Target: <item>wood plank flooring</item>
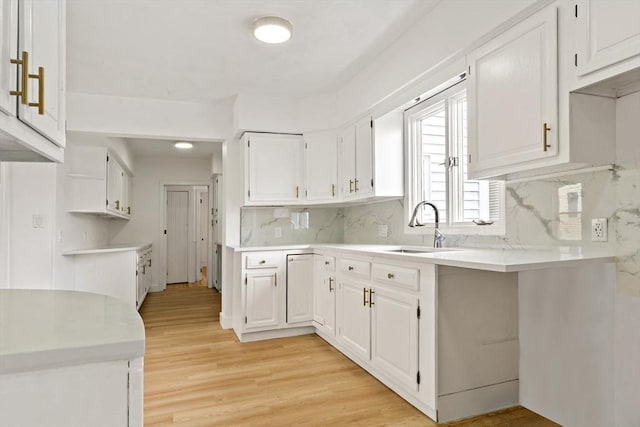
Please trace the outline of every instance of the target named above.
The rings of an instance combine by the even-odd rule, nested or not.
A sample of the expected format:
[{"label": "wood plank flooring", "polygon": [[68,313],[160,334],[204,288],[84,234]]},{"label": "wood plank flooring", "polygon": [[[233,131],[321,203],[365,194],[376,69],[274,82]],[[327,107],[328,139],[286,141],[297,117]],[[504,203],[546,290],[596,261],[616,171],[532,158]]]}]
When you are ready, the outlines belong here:
[{"label": "wood plank flooring", "polygon": [[[145,380],[145,427],[170,426],[193,427],[218,426],[333,426],[348,425],[371,426],[433,426],[437,425],[317,336],[312,335],[251,343],[239,343],[232,331],[221,329],[218,319],[220,308],[220,295],[217,291],[203,287],[176,286],[162,293],[149,294],[141,310],[146,329]],[[475,418],[456,422],[449,426],[519,426],[544,427],[557,425],[523,408],[514,408]]]}]

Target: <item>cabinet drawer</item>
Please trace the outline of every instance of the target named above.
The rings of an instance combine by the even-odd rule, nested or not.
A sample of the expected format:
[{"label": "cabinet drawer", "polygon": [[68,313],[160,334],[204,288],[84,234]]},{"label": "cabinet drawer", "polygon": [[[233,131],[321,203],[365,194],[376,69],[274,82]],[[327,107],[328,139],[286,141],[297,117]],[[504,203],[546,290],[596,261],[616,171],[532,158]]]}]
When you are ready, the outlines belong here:
[{"label": "cabinet drawer", "polygon": [[392,284],[417,291],[419,287],[419,270],[416,268],[401,267],[392,265],[375,263],[372,267],[372,278],[377,281],[388,284]]},{"label": "cabinet drawer", "polygon": [[323,256],[321,262],[322,270],[325,272],[334,272],[335,270],[335,257],[325,256]]},{"label": "cabinet drawer", "polygon": [[345,275],[349,276],[362,278],[366,279],[370,279],[370,262],[350,259],[340,259],[338,262],[338,266],[339,272]]},{"label": "cabinet drawer", "polygon": [[246,269],[267,268],[278,268],[282,263],[282,254],[279,252],[261,252],[257,253],[251,253],[246,255]]}]

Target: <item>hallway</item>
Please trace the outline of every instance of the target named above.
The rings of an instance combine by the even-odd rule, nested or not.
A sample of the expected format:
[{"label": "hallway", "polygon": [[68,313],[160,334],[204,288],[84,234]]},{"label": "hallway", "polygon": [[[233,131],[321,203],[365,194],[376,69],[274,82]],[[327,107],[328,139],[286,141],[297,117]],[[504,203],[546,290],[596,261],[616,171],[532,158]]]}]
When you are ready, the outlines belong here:
[{"label": "hallway", "polygon": [[[166,292],[149,294],[141,310],[146,329],[145,382],[145,426],[177,426],[190,427],[221,426],[355,425],[378,426],[388,425],[419,426],[436,426],[433,422],[317,336],[313,335],[251,343],[239,343],[231,330],[223,330],[218,322],[220,295],[217,291],[203,287],[169,287]],[[520,408],[451,424],[457,426],[515,426],[540,427],[557,425],[524,409]]]}]

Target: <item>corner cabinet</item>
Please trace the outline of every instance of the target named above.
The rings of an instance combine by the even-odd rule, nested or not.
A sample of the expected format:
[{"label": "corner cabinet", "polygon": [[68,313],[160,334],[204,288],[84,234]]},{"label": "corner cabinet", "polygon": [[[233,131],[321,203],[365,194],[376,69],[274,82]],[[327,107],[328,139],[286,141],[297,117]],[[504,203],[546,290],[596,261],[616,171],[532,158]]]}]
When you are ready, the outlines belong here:
[{"label": "corner cabinet", "polygon": [[313,325],[318,329],[331,336],[335,336],[336,314],[336,288],[335,265],[335,257],[319,255],[314,255],[313,280]]},{"label": "corner cabinet", "polygon": [[53,160],[62,162],[65,143],[65,88],[66,4],[64,0],[39,1],[35,0],[1,0],[0,11],[2,22],[0,37],[0,133],[4,139],[0,152],[0,160],[15,161]]},{"label": "corner cabinet", "polygon": [[246,151],[245,159],[246,181],[245,205],[297,204],[302,200],[304,188],[303,183],[303,149],[302,136],[298,135],[245,133],[243,140]]},{"label": "corner cabinet", "polygon": [[67,178],[70,190],[68,205],[68,212],[102,215],[116,218],[129,219],[133,211],[131,200],[131,175],[124,165],[108,148],[88,146],[76,146],[68,150],[67,169]]},{"label": "corner cabinet", "polygon": [[374,120],[371,116],[363,117],[353,125],[342,130],[340,137],[340,174],[341,178],[340,193],[341,198],[346,201],[376,198],[395,198],[404,196],[403,177],[403,121],[402,112],[395,111]]},{"label": "corner cabinet", "polygon": [[556,7],[551,6],[531,16],[471,53],[467,58],[468,66],[468,129],[470,154],[469,173],[470,178],[483,177],[485,171],[516,164],[521,164],[555,156],[558,152],[558,102],[557,27],[558,23]]}]

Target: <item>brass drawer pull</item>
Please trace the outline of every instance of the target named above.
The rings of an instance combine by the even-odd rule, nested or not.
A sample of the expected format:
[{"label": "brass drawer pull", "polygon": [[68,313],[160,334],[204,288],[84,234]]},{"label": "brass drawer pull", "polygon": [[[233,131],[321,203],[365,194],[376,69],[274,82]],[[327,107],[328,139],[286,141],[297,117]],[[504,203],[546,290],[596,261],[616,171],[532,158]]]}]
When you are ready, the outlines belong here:
[{"label": "brass drawer pull", "polygon": [[349,189],[350,193],[354,192],[353,185],[354,184],[353,180],[350,179],[349,181],[350,185],[349,184],[350,191]]},{"label": "brass drawer pull", "polygon": [[261,260],[260,259],[259,264],[265,264],[266,262],[266,260]]},{"label": "brass drawer pull", "polygon": [[367,301],[367,297],[366,299],[367,293],[367,289],[365,288],[363,288],[363,306],[366,306],[368,302]]},{"label": "brass drawer pull", "polygon": [[331,187],[332,197],[335,197],[335,184],[332,184]]},{"label": "brass drawer pull", "polygon": [[277,273],[274,273],[274,286],[277,287]]},{"label": "brass drawer pull", "polygon": [[547,149],[551,147],[550,146],[547,141],[547,137],[548,133],[551,129],[548,125],[547,123],[543,123],[543,151],[546,152],[549,150]]},{"label": "brass drawer pull", "polygon": [[373,294],[376,292],[371,289],[369,291],[369,307],[371,307],[376,304],[373,301]]},{"label": "brass drawer pull", "polygon": [[395,275],[392,273],[388,273],[387,275],[388,279],[394,279]]},{"label": "brass drawer pull", "polygon": [[325,261],[324,263],[325,265],[329,265],[330,263],[330,261]]},{"label": "brass drawer pull", "polygon": [[11,59],[9,63],[19,65],[21,66],[20,83],[20,90],[10,91],[10,95],[16,96],[20,96],[20,103],[25,105],[28,104],[28,80],[29,76],[28,69],[29,55],[27,51],[23,51],[21,55],[21,59]]},{"label": "brass drawer pull", "polygon": [[348,271],[353,271],[354,269],[354,267],[352,266],[348,266]]},{"label": "brass drawer pull", "polygon": [[354,180],[355,186],[354,185],[355,190],[354,190],[355,192],[359,191],[358,185],[359,181],[360,180],[356,179]]},{"label": "brass drawer pull", "polygon": [[29,74],[28,77],[38,80],[39,84],[38,91],[38,102],[31,102],[27,104],[31,107],[38,107],[38,115],[44,115],[45,112],[44,108],[45,93],[45,86],[44,67],[38,67],[38,74]]},{"label": "brass drawer pull", "polygon": [[117,200],[115,202],[115,208],[116,210],[120,210],[120,202],[121,201]]},{"label": "brass drawer pull", "polygon": [[329,277],[329,292],[331,292],[335,289],[332,286],[333,282],[333,278],[331,277]]}]

